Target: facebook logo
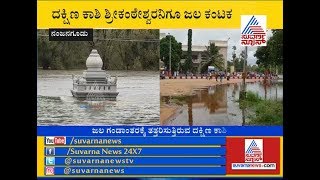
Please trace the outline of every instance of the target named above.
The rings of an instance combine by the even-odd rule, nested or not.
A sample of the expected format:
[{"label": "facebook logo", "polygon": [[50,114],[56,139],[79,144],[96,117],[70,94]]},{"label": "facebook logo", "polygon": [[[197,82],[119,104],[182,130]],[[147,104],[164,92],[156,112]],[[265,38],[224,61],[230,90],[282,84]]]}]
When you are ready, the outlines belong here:
[{"label": "facebook logo", "polygon": [[46,153],[44,153],[48,156],[49,155],[50,156],[55,155],[55,148],[53,147],[46,147]]},{"label": "facebook logo", "polygon": [[55,165],[55,157],[46,157],[46,165]]}]

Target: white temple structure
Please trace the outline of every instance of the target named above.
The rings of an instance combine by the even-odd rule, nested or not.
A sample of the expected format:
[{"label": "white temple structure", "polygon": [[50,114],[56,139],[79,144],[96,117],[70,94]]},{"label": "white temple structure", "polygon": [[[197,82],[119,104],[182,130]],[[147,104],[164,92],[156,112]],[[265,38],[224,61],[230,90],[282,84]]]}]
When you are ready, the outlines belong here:
[{"label": "white temple structure", "polygon": [[78,99],[93,101],[106,100],[115,100],[119,92],[117,92],[117,76],[113,79],[109,76],[107,74],[105,70],[102,70],[103,63],[101,58],[96,49],[93,49],[90,54],[86,61],[87,70],[84,71],[82,77],[73,77],[73,88],[71,92],[74,97]]}]

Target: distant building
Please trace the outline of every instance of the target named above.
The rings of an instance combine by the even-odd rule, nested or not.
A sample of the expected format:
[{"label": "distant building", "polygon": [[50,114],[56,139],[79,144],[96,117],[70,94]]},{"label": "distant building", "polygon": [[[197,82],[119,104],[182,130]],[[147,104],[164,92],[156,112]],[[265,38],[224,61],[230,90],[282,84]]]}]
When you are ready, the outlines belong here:
[{"label": "distant building", "polygon": [[[206,46],[202,45],[192,45],[192,54],[193,68],[197,71],[195,72],[200,73],[201,68],[203,64],[207,61],[204,53],[207,49]],[[219,53],[223,55],[222,56],[224,60],[224,67],[226,70],[227,66],[227,57],[228,41],[214,40],[209,40],[207,47],[208,46],[212,43],[216,43],[214,44],[220,48]],[[188,49],[188,45],[182,45],[183,56],[185,56],[186,57]],[[185,63],[185,59],[181,59],[181,64],[183,64]]]}]

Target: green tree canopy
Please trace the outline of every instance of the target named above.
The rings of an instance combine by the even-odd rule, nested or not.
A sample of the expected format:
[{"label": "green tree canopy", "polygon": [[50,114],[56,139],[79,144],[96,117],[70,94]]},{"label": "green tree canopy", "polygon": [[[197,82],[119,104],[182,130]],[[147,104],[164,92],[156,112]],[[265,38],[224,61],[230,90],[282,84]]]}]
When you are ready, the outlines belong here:
[{"label": "green tree canopy", "polygon": [[271,67],[279,67],[281,68],[283,64],[283,30],[272,30],[273,35],[269,38],[267,42],[267,46],[262,46],[257,49],[254,55],[257,59],[257,64],[261,67],[268,69]]},{"label": "green tree canopy", "polygon": [[267,46],[261,46],[263,47],[259,47],[256,51],[254,55],[254,56],[257,57],[256,65],[257,63],[259,66],[268,67],[271,63],[271,58],[269,57],[270,51],[269,51]]},{"label": "green tree canopy", "polygon": [[185,62],[185,71],[190,71],[188,72],[192,71],[193,66],[192,57],[192,29],[189,29],[188,32],[188,45],[187,58]]},{"label": "green tree canopy", "polygon": [[170,37],[171,39],[171,70],[173,71],[177,71],[179,67],[180,59],[181,61],[182,51],[182,44],[176,41],[175,37],[170,35],[167,35],[167,36],[161,39],[160,42],[160,58],[163,60],[166,67],[169,68],[169,53]]},{"label": "green tree canopy", "polygon": [[38,30],[38,65],[45,69],[51,68],[52,69],[86,69],[86,60],[93,48],[96,48],[102,59],[104,69],[117,70],[159,70],[159,30],[119,30],[105,29],[103,30],[94,30],[94,40],[90,42],[64,41],[50,41],[46,35],[48,34],[48,30]]}]

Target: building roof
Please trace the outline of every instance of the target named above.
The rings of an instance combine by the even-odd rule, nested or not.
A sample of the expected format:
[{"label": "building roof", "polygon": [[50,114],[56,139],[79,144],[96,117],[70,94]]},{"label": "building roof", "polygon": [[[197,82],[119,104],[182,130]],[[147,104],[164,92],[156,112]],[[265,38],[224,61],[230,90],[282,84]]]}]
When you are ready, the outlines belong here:
[{"label": "building roof", "polygon": [[[208,45],[212,43],[215,43],[216,46],[221,47],[228,47],[228,41],[218,40],[209,40]],[[206,46],[204,45],[192,45],[192,51],[195,52],[202,52],[206,50]],[[182,45],[182,51],[187,51],[188,49],[188,45]]]},{"label": "building roof", "polygon": [[215,43],[216,46],[221,47],[228,47],[228,41],[222,40],[209,40],[209,44],[214,43]]},{"label": "building roof", "polygon": [[[202,52],[206,50],[206,46],[200,45],[192,45],[192,51],[195,52]],[[187,51],[188,49],[188,45],[182,45],[182,51]]]}]

